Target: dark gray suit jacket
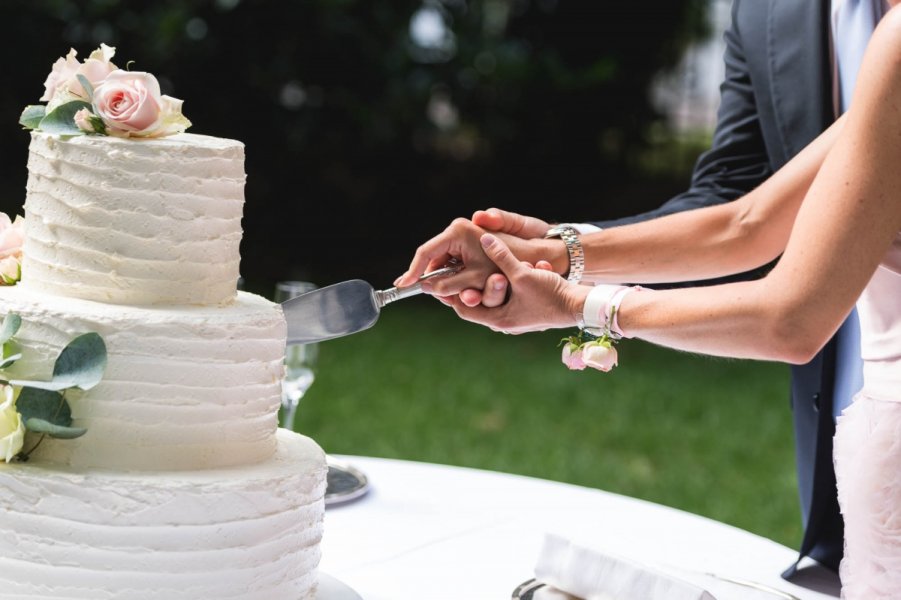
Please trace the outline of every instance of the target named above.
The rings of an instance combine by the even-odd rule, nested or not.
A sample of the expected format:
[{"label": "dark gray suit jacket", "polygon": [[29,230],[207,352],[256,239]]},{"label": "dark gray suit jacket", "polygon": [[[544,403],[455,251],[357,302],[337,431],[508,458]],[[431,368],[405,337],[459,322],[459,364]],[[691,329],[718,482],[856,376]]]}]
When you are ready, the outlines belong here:
[{"label": "dark gray suit jacket", "polygon": [[[690,189],[650,212],[624,219],[596,224],[605,228],[733,200],[753,189],[798,153],[834,120],[828,0],[734,0],[731,25],[726,33],[725,72],[717,125],[712,146],[696,163]],[[800,549],[801,557],[808,555],[836,570],[842,554],[843,523],[838,508],[832,457],[833,418],[832,398],[835,358],[834,344],[830,342],[810,364],[792,368],[791,400],[794,417],[799,488],[805,532]],[[784,575],[789,578],[794,572],[794,565]]]}]

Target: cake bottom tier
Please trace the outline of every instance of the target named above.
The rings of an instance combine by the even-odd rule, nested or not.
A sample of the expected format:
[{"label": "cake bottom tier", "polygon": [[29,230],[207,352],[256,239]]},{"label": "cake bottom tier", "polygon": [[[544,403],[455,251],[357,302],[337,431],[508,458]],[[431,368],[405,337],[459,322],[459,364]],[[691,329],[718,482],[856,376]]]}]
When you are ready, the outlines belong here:
[{"label": "cake bottom tier", "polygon": [[315,597],[316,568],[319,562],[327,468],[323,451],[309,438],[279,429],[277,454],[264,462],[248,466],[202,471],[152,472],[122,472],[50,467],[32,463],[0,465],[0,598],[127,600],[272,599],[298,600]]}]

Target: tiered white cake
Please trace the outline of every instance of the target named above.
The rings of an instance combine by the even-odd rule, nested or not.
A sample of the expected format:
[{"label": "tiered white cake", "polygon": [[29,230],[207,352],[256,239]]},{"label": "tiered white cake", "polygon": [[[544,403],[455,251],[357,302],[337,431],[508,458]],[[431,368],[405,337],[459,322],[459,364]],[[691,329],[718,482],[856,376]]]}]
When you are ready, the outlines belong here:
[{"label": "tiered white cake", "polygon": [[27,462],[0,465],[0,598],[180,599],[247,598],[299,600],[314,597],[323,512],[326,467],[323,452],[311,439],[277,428],[285,345],[285,320],[279,306],[257,296],[236,291],[244,189],[243,145],[239,142],[189,134],[142,140],[94,136],[60,138],[35,131],[30,148],[26,207],[26,231],[21,284],[0,288],[0,313],[17,312],[24,322],[16,337],[24,356],[12,368],[19,378],[49,379],[56,355],[77,334],[93,330],[105,339],[109,362],[102,382],[91,391],[69,395],[75,426],[87,428],[87,434],[75,440],[45,439]]}]

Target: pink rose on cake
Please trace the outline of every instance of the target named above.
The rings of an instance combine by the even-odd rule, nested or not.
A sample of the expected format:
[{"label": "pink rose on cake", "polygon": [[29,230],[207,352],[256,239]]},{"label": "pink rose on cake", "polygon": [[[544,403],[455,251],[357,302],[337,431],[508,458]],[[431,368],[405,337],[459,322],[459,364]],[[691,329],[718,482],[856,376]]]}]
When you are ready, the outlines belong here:
[{"label": "pink rose on cake", "polygon": [[0,213],[0,283],[7,285],[15,284],[20,279],[22,248],[24,240],[24,219],[19,215],[13,222],[5,213]]},{"label": "pink rose on cake", "polygon": [[191,124],[181,113],[182,101],[162,94],[157,79],[151,74],[144,72],[132,72],[117,70],[110,73],[94,90],[93,105],[95,112],[105,125],[109,134],[124,137],[132,136],[155,137],[184,131]]},{"label": "pink rose on cake", "polygon": [[100,134],[121,137],[157,137],[183,132],[192,124],[182,113],[182,101],[162,94],[157,79],[151,73],[123,71],[110,61],[116,49],[102,43],[83,63],[78,61],[74,49],[56,61],[44,84],[45,90],[41,100],[48,104],[27,106],[18,120],[25,128],[58,135]]}]

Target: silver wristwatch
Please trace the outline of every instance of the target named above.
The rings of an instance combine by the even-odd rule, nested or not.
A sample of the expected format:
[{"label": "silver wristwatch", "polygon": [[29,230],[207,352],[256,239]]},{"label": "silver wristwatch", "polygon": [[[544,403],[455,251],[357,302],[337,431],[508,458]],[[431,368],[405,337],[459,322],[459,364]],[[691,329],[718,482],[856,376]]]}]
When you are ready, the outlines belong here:
[{"label": "silver wristwatch", "polygon": [[551,227],[545,234],[545,239],[558,237],[565,243],[569,258],[569,269],[567,280],[572,283],[580,283],[584,272],[584,251],[579,236],[579,232],[572,226],[565,224],[561,224]]}]

